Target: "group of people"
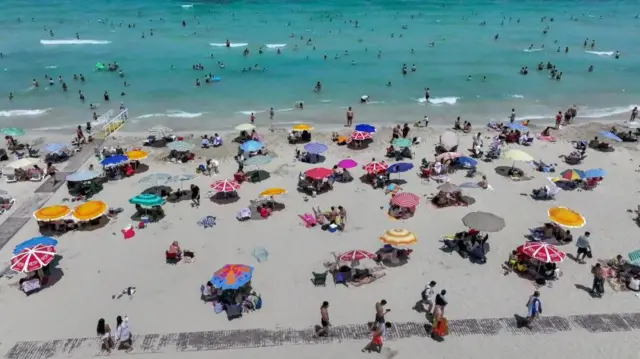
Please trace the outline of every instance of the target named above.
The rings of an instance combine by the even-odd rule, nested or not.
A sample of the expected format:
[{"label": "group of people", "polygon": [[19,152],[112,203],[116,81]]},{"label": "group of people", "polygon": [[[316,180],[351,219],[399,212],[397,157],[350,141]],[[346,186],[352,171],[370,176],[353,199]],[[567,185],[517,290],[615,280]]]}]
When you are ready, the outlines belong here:
[{"label": "group of people", "polygon": [[345,208],[341,205],[336,208],[335,206],[331,206],[329,211],[322,211],[319,206],[317,207],[312,207],[313,212],[317,223],[321,225],[330,224],[328,225],[334,224],[343,230],[346,224],[347,220],[347,212]]},{"label": "group of people", "polygon": [[218,147],[222,146],[223,145],[223,141],[221,137],[216,132],[213,136],[203,135],[201,138],[201,148]]},{"label": "group of people", "polygon": [[119,350],[124,350],[128,352],[132,350],[132,335],[128,323],[129,321],[126,315],[123,319],[121,316],[117,316],[116,321],[116,330],[115,335],[112,335],[111,328],[104,318],[100,318],[97,325],[96,332],[102,343],[102,350],[109,352],[109,353],[115,348]]}]

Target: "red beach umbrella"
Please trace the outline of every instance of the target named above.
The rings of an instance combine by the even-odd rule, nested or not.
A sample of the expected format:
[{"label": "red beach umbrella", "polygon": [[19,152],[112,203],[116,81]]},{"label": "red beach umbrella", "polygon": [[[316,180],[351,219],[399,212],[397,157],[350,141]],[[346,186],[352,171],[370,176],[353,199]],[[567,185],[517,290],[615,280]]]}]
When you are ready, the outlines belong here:
[{"label": "red beach umbrella", "polygon": [[224,179],[226,180],[220,180],[215,182],[210,186],[213,190],[214,191],[220,193],[228,193],[233,192],[238,190],[241,186],[237,181],[233,180],[228,180]]},{"label": "red beach umbrella", "polygon": [[331,169],[321,167],[317,167],[309,170],[305,172],[305,175],[310,178],[316,180],[318,180],[326,178],[332,175],[332,173],[333,173]]},{"label": "red beach umbrella", "polygon": [[359,131],[355,131],[351,134],[350,138],[353,140],[362,140],[371,139],[372,137],[370,133],[366,132]]},{"label": "red beach umbrella", "polygon": [[566,254],[558,249],[556,246],[542,242],[529,242],[517,248],[518,251],[538,260],[547,263],[560,263],[566,258]]},{"label": "red beach umbrella", "polygon": [[365,259],[375,259],[377,255],[361,250],[352,250],[342,254],[338,257],[340,261],[344,261],[346,262],[353,261],[357,261]]},{"label": "red beach umbrella", "polygon": [[417,195],[410,193],[405,192],[397,194],[392,198],[391,203],[393,204],[403,208],[409,208],[417,206],[419,202],[419,198]]},{"label": "red beach umbrella", "polygon": [[364,166],[363,169],[369,173],[377,173],[385,171],[388,167],[388,165],[384,163],[380,162],[373,162]]},{"label": "red beach umbrella", "polygon": [[54,247],[40,244],[34,247],[24,249],[13,257],[12,256],[10,268],[17,272],[30,272],[38,270],[49,264],[54,259],[56,252]]}]

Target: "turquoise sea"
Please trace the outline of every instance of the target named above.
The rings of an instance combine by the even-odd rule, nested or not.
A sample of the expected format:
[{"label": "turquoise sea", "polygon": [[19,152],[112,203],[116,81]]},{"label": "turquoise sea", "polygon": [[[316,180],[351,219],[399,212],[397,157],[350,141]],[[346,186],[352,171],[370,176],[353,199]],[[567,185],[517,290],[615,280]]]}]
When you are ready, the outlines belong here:
[{"label": "turquoise sea", "polygon": [[[99,103],[98,114],[125,103],[133,120],[126,126],[133,131],[161,123],[179,129],[208,129],[227,128],[248,120],[250,112],[256,112],[258,124],[268,124],[268,107],[276,108],[275,123],[309,122],[321,125],[343,124],[346,106],[355,106],[356,122],[386,123],[415,121],[427,114],[433,122],[451,121],[456,115],[474,121],[505,120],[513,107],[521,118],[545,119],[575,103],[582,117],[595,118],[628,113],[640,94],[640,25],[638,1],[510,0],[441,1],[427,0],[226,1],[116,0],[76,1],[4,0],[0,26],[0,53],[0,126],[57,129],[70,127],[91,120],[90,103]],[[539,62],[552,62],[563,74],[560,81],[550,79],[548,71],[536,71]],[[114,72],[94,70],[96,63],[119,63],[125,78]],[[207,73],[222,77],[220,82],[206,84],[204,78]],[[430,88],[432,104],[423,101],[425,87]],[[358,103],[361,95],[369,95],[371,104]],[[318,80],[324,86],[319,93],[311,91]],[[304,101],[304,110],[292,109],[296,101]],[[58,80],[61,75],[69,89],[64,93]],[[85,83],[72,79],[74,74],[84,74]],[[531,71],[525,77],[518,72],[525,65]],[[109,91],[111,102],[104,103],[103,92]],[[83,104],[78,97],[79,89],[87,97]],[[205,66],[202,71],[191,68],[195,63]],[[403,63],[408,67],[408,75],[401,74]],[[32,88],[32,79],[38,80],[40,88]],[[243,68],[256,66],[260,69],[243,72]],[[45,75],[56,79],[50,87]],[[617,50],[622,55],[617,60],[613,55]],[[223,46],[228,38],[232,47]]]}]

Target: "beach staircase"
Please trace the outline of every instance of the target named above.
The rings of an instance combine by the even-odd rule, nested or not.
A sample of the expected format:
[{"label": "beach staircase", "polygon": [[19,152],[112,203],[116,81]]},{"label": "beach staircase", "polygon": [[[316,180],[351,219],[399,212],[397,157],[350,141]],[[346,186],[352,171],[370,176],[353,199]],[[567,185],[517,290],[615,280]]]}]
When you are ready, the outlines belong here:
[{"label": "beach staircase", "polygon": [[104,123],[104,124],[99,132],[97,132],[94,138],[104,140],[124,126],[128,118],[128,109],[124,108],[115,116],[113,116],[113,110],[110,110],[98,118],[97,122],[101,124]]}]

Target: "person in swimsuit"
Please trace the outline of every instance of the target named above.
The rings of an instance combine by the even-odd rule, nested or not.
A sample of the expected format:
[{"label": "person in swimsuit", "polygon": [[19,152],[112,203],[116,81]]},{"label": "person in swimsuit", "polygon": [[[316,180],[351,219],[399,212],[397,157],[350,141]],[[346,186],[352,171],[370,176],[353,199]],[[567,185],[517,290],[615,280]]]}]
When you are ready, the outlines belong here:
[{"label": "person in swimsuit", "polygon": [[321,327],[316,333],[317,336],[320,337],[324,336],[328,336],[329,332],[329,328],[331,325],[329,319],[329,312],[328,314],[329,303],[328,301],[324,301],[320,309],[321,317]]},{"label": "person in swimsuit", "polygon": [[386,322],[384,317],[386,313],[390,312],[390,309],[384,309],[384,307],[387,303],[387,301],[383,299],[379,302],[375,304],[376,315],[375,316],[374,326],[377,324],[382,325]]},{"label": "person in swimsuit", "polygon": [[346,113],[347,121],[347,125],[348,127],[352,126],[353,119],[354,115],[354,113],[352,109],[352,107],[349,107]]}]

